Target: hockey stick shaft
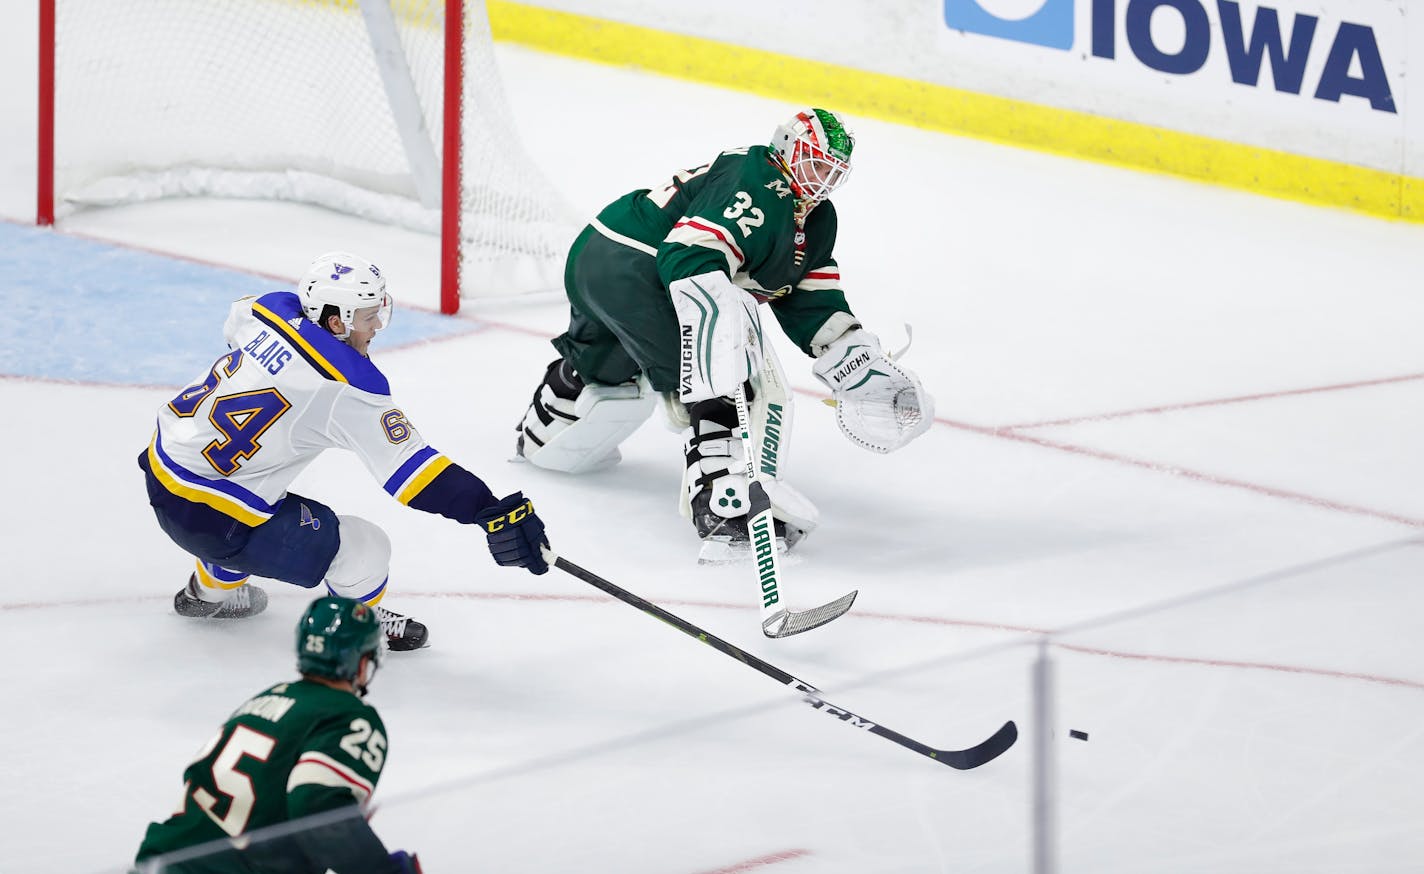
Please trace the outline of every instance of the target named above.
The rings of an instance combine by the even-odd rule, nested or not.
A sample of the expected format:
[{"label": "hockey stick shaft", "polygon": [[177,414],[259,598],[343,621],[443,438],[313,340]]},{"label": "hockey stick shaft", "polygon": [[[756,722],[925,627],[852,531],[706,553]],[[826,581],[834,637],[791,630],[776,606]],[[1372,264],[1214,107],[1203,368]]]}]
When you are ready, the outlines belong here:
[{"label": "hockey stick shaft", "polygon": [[[738,385],[733,396],[745,461],[745,474],[748,485],[748,533],[752,541],[754,564],[761,595],[760,617],[763,634],[773,638],[783,638],[819,627],[843,615],[853,604],[858,592],[853,591],[830,603],[801,612],[793,611],[784,601],[781,589],[783,578],[781,561],[776,541],[775,521],[770,499],[760,479],[758,456],[752,435],[745,383]],[[770,375],[764,364],[763,387]]]},{"label": "hockey stick shaft", "polygon": [[748,486],[749,507],[747,516],[748,532],[752,539],[754,556],[761,596],[761,619],[764,632],[770,635],[786,622],[786,607],[780,600],[781,564],[775,540],[775,529],[770,500],[759,478],[751,430],[745,384],[740,384],[733,394],[745,462],[745,474]]},{"label": "hockey stick shaft", "polygon": [[647,600],[545,549],[545,558],[553,566],[623,602],[629,604],[769,677],[801,693],[803,702],[852,726],[869,732],[957,770],[968,770],[987,763],[1011,747],[1018,737],[1015,722],[1008,721],[986,740],[972,747],[961,750],[945,750],[931,747],[825,700],[816,687]]}]

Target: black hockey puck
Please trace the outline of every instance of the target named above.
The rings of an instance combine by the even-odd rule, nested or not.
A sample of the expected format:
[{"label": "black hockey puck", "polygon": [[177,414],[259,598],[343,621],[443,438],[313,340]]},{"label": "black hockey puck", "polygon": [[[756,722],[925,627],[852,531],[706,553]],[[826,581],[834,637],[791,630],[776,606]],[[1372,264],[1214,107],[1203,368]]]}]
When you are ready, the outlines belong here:
[{"label": "black hockey puck", "polygon": [[1068,735],[1072,738],[1087,741],[1089,735],[1085,732],[1077,730],[1070,730]]}]

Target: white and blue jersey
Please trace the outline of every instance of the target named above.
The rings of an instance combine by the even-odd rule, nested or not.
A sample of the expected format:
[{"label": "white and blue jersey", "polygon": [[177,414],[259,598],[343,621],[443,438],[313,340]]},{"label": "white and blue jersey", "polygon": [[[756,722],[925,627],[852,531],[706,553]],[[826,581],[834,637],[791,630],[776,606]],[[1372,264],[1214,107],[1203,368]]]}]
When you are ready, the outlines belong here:
[{"label": "white and blue jersey", "polygon": [[467,523],[496,499],[482,481],[427,444],[392,398],[387,380],[373,362],[304,317],[296,293],[278,292],[234,302],[223,330],[231,351],[217,360],[200,380],[185,388],[159,410],[156,432],[143,460],[160,486],[174,496],[212,509],[221,515],[202,513],[201,518],[234,520],[254,529],[279,511],[291,482],[326,448],[351,449],[388,493],[405,505]]}]

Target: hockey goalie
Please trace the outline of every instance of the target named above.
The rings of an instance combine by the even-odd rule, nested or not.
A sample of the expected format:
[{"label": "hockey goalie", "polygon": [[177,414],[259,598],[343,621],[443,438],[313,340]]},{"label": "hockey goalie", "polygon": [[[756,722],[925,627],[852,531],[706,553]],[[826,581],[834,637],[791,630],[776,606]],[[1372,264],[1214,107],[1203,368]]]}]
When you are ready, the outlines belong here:
[{"label": "hockey goalie", "polygon": [[[727,150],[708,163],[676,174],[659,188],[632,190],[604,208],[571,245],[565,276],[571,312],[568,330],[552,341],[560,356],[549,364],[518,427],[517,454],[537,467],[573,473],[602,469],[620,460],[618,446],[644,422],[661,400],[670,421],[686,433],[681,509],[701,537],[701,561],[732,560],[748,553],[746,451],[754,452],[756,475],[771,499],[779,547],[788,550],[817,525],[817,508],[783,478],[794,404],[781,366],[764,334],[763,303],[792,343],[813,359],[812,372],[833,394],[838,424],[847,438],[870,451],[885,453],[901,448],[930,427],[934,404],[917,377],[886,353],[875,335],[864,329],[847,304],[833,252],[838,224],[830,196],[847,178],[855,139],[839,113],[808,108],[776,128],[770,144]],[[745,391],[754,447],[743,446],[734,398],[739,386]]]}]

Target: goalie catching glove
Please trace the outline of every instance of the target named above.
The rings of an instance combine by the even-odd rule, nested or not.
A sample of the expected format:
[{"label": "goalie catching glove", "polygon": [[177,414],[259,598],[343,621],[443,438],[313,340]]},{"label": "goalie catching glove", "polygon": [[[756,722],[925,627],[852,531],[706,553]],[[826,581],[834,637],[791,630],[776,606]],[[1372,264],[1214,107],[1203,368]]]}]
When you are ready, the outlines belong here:
[{"label": "goalie catching glove", "polygon": [[487,507],[476,516],[476,522],[484,529],[492,556],[499,565],[522,567],[537,575],[548,572],[548,567],[540,548],[548,545],[543,523],[535,513],[532,504],[521,492],[516,492]]},{"label": "goalie catching glove", "polygon": [[904,446],[929,428],[934,418],[933,400],[912,372],[900,366],[882,352],[878,337],[856,326],[829,343],[813,365],[814,375],[833,392],[839,428],[853,442],[874,452],[887,453]]}]

